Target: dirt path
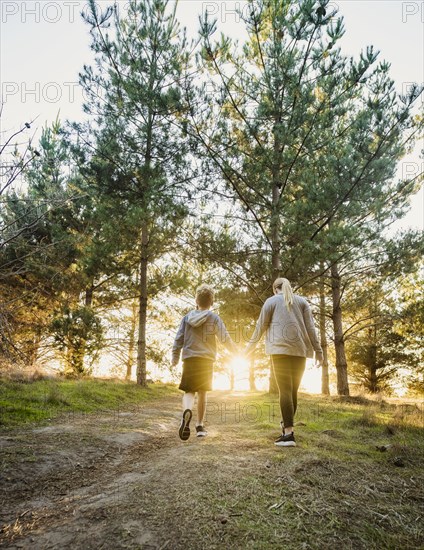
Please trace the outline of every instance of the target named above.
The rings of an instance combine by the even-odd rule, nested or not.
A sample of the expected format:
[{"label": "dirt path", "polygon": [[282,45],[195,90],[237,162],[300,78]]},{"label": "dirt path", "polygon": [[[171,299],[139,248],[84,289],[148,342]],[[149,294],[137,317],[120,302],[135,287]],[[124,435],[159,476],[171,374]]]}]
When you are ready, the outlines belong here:
[{"label": "dirt path", "polygon": [[[41,549],[55,548],[116,549],[121,548],[168,549],[187,548],[222,548],[228,532],[228,523],[239,514],[232,505],[232,480],[255,463],[266,460],[266,451],[261,444],[244,440],[240,433],[239,417],[231,412],[236,409],[237,396],[211,394],[209,410],[219,425],[210,426],[208,438],[191,437],[188,442],[180,442],[177,433],[180,399],[175,397],[142,406],[135,412],[121,412],[99,415],[71,415],[59,424],[9,434],[0,438],[2,452],[1,543],[3,547]],[[222,405],[227,412],[222,415]]]},{"label": "dirt path", "polygon": [[339,430],[328,430],[317,433],[309,426],[296,433],[299,445],[293,449],[277,449],[272,442],[277,433],[268,424],[278,425],[277,403],[261,404],[261,418],[256,418],[255,397],[217,392],[209,396],[208,437],[203,439],[192,436],[188,442],[179,441],[178,432],[180,400],[178,396],[144,404],[137,411],[68,417],[44,427],[11,432],[0,437],[0,522],[0,546],[4,548],[53,549],[80,549],[207,550],[283,548],[289,550],[326,550],[340,547],[346,550],[419,549],[424,541],[419,509],[423,502],[420,445],[393,446],[394,454],[405,453],[405,468],[396,467],[389,452],[382,454],[375,451],[375,442],[384,443],[387,437],[382,426],[376,440],[375,431],[367,441],[352,442]]}]

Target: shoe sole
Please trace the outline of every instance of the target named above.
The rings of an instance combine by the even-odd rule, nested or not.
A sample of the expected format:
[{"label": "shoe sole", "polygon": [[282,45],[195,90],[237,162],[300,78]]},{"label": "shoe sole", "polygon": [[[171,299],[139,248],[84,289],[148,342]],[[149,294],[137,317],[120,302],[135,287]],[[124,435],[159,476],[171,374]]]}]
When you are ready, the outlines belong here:
[{"label": "shoe sole", "polygon": [[190,435],[190,431],[189,424],[191,420],[192,416],[192,411],[188,409],[186,409],[183,414],[183,420],[179,429],[179,436],[181,440],[185,441],[189,439]]},{"label": "shoe sole", "polygon": [[207,435],[207,433],[205,432],[199,432],[195,435],[198,437],[206,437]]},{"label": "shoe sole", "polygon": [[293,441],[288,441],[290,442],[277,442],[273,443],[277,446],[284,447],[295,447],[296,445],[297,444]]}]

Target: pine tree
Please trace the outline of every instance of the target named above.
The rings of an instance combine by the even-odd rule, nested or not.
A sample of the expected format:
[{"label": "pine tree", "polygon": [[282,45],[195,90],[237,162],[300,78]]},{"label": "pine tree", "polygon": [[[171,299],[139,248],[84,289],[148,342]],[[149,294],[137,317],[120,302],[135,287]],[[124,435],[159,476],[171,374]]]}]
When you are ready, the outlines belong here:
[{"label": "pine tree", "polygon": [[2,258],[1,289],[4,305],[9,304],[8,320],[13,334],[14,346],[26,363],[34,364],[39,357],[39,352],[49,333],[50,323],[55,310],[59,310],[63,301],[73,302],[78,299],[81,280],[74,268],[78,255],[78,223],[80,193],[77,189],[78,176],[69,160],[69,151],[61,132],[61,123],[57,120],[50,126],[43,129],[35,158],[22,170],[23,190],[10,190],[5,198],[3,216],[7,231],[1,252]]},{"label": "pine tree", "polygon": [[[108,199],[110,220],[119,221],[123,239],[122,246],[137,256],[136,260],[139,279],[138,297],[139,301],[137,359],[137,383],[146,385],[146,328],[149,291],[149,266],[170,247],[178,227],[188,211],[182,200],[187,196],[185,191],[192,176],[186,158],[187,147],[176,123],[181,113],[179,82],[183,68],[187,62],[185,36],[180,31],[175,15],[175,7],[170,11],[168,2],[163,0],[131,1],[125,20],[113,8],[100,15],[93,0],[90,0],[90,13],[87,19],[93,38],[92,48],[96,55],[97,70],[85,67],[80,81],[91,99],[86,105],[86,110],[94,117],[97,136],[91,167],[99,192]],[[113,19],[114,37],[109,36],[106,28]],[[102,99],[97,95],[101,89]]]},{"label": "pine tree", "polygon": [[[250,3],[251,10],[245,19],[249,37],[240,56],[235,52],[229,38],[212,45],[212,37],[217,25],[204,20],[202,30],[204,45],[202,53],[206,70],[212,72],[216,98],[213,110],[193,122],[193,129],[212,162],[220,171],[225,184],[246,211],[248,235],[257,235],[253,242],[262,248],[269,269],[261,269],[256,277],[262,278],[265,270],[268,280],[280,274],[290,277],[298,288],[311,289],[311,283],[327,271],[331,272],[334,327],[339,394],[348,394],[347,365],[344,348],[341,304],[343,284],[340,279],[340,261],[357,254],[359,246],[380,236],[385,227],[403,211],[416,182],[393,182],[396,164],[405,152],[419,126],[413,127],[411,109],[421,90],[416,86],[402,102],[397,98],[387,62],[377,63],[378,54],[371,46],[362,52],[358,61],[344,56],[336,45],[344,32],[342,19],[331,21],[335,14],[326,12],[328,2],[320,2],[319,9],[312,0],[300,3],[266,0]],[[207,124],[215,116],[219,122]],[[320,270],[320,262],[324,262],[324,271]]]}]

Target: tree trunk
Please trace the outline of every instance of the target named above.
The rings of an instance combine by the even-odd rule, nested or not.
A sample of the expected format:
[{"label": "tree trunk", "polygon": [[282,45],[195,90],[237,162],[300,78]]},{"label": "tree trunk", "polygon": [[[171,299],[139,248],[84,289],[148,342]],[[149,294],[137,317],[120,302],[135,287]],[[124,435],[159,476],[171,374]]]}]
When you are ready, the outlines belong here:
[{"label": "tree trunk", "polygon": [[340,276],[337,264],[334,264],[331,268],[331,280],[333,307],[333,313],[332,315],[334,331],[334,340],[336,359],[337,381],[337,391],[338,395],[349,396],[349,389],[347,371],[347,363],[345,351],[342,321],[341,298],[341,293]]},{"label": "tree trunk", "polygon": [[[280,276],[281,269],[280,246],[280,220],[279,213],[280,189],[280,165],[279,160],[280,152],[280,144],[277,133],[275,129],[279,119],[276,116],[274,130],[274,147],[273,145],[274,159],[272,173],[272,207],[270,224],[271,234],[272,258],[272,279],[273,281]],[[278,389],[273,370],[272,361],[270,366],[269,389],[269,393],[272,395],[278,394]]]},{"label": "tree trunk", "polygon": [[[86,339],[82,339],[78,350],[74,350],[73,355],[73,369],[77,371],[80,376],[85,373],[86,342]],[[94,287],[93,281],[85,290],[85,296],[84,303],[86,308],[92,308],[93,301]]]},{"label": "tree trunk", "polygon": [[322,375],[322,379],[321,392],[324,395],[330,395],[329,380],[328,357],[328,345],[326,336],[325,311],[325,297],[324,276],[322,275],[320,279],[320,339],[321,345],[323,352]]},{"label": "tree trunk", "polygon": [[256,391],[255,376],[255,364],[254,355],[252,354],[250,358],[249,367],[249,385],[250,391]]},{"label": "tree trunk", "polygon": [[[369,337],[370,341],[369,354],[369,388],[372,393],[377,393],[379,389],[378,386],[377,363],[377,329],[375,323],[374,326],[369,328]],[[373,313],[375,314],[377,308],[373,307]]]},{"label": "tree trunk", "polygon": [[71,346],[69,340],[67,343],[66,352],[64,356],[65,370],[66,374],[75,374],[73,370],[72,347]]},{"label": "tree trunk", "polygon": [[371,393],[377,393],[378,391],[378,382],[377,373],[376,371],[375,364],[369,366],[369,389]]},{"label": "tree trunk", "polygon": [[139,293],[139,323],[137,349],[137,385],[146,386],[146,334],[147,312],[147,278],[148,256],[148,234],[147,223],[143,222],[142,226],[141,239],[140,270]]},{"label": "tree trunk", "polygon": [[90,287],[87,288],[85,294],[85,306],[88,307],[92,307],[93,297],[94,287],[92,283],[90,286]]},{"label": "tree trunk", "polygon": [[[272,174],[272,207],[270,224],[271,234],[272,258],[272,276],[274,280],[280,276],[281,267],[280,248],[280,222],[279,213],[280,189],[280,164],[279,160],[280,152],[280,145],[277,133],[274,128],[274,156]],[[278,117],[275,121],[275,125],[278,123]]]},{"label": "tree trunk", "polygon": [[36,365],[38,358],[39,349],[41,341],[41,333],[37,330],[32,340],[31,345],[28,356],[28,361],[29,365],[33,367]]},{"label": "tree trunk", "polygon": [[272,203],[271,226],[272,259],[272,277],[273,281],[280,276],[281,267],[280,250],[279,219],[278,207],[279,197],[279,187],[274,183],[272,191]]},{"label": "tree trunk", "polygon": [[[147,386],[146,377],[146,335],[147,313],[147,302],[148,298],[147,287],[148,247],[148,230],[147,213],[148,209],[145,208],[144,214],[145,218],[142,222],[141,231],[140,265],[139,280],[139,320],[137,350],[137,367],[136,374],[137,384],[143,386]],[[153,134],[153,110],[149,105],[148,114],[146,140],[146,149],[144,161],[144,177],[142,183],[143,190],[141,195],[142,203],[146,207],[145,198],[145,191],[149,186],[149,180],[152,176],[151,171],[152,146]],[[149,91],[152,92],[156,67],[152,65],[149,81]]]},{"label": "tree trunk", "polygon": [[[128,354],[126,365],[126,380],[130,380],[132,373],[132,366],[134,363],[135,339],[135,334],[137,322],[137,300],[135,299],[132,304],[132,309],[130,329],[129,333]],[[139,285],[138,279],[136,282],[137,286]]]}]

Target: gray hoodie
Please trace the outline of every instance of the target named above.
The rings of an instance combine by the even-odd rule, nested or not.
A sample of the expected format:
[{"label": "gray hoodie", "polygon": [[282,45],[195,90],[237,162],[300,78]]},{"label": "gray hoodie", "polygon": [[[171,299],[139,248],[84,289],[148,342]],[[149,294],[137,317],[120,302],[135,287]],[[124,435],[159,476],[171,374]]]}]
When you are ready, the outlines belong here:
[{"label": "gray hoodie", "polygon": [[215,313],[209,310],[193,310],[186,315],[182,320],[176,335],[172,352],[172,360],[173,364],[177,364],[182,350],[182,360],[193,357],[198,357],[214,361],[216,358],[216,337],[222,343],[231,351],[236,351],[235,346],[221,318]]},{"label": "gray hoodie", "polygon": [[262,335],[266,330],[266,341],[265,345],[266,353],[271,355],[280,354],[312,358],[314,350],[317,360],[322,360],[322,349],[315,328],[311,310],[307,300],[299,295],[295,295],[292,307],[290,311],[286,307],[283,295],[277,294],[267,299],[262,308],[254,333],[249,342],[247,353],[254,349]]}]

